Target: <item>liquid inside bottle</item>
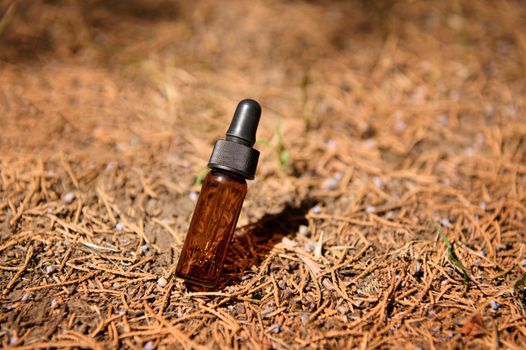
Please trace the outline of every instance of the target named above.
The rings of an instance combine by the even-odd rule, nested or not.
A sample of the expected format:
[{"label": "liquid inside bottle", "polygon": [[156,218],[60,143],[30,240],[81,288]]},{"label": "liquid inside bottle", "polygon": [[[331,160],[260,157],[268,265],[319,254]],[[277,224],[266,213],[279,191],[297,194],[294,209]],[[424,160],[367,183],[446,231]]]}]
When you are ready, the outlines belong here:
[{"label": "liquid inside bottle", "polygon": [[182,251],[176,271],[176,275],[193,283],[208,287],[212,287],[216,285],[226,256],[228,247],[233,235],[247,190],[247,185],[244,178],[221,170],[211,170],[205,178],[196,206]]}]

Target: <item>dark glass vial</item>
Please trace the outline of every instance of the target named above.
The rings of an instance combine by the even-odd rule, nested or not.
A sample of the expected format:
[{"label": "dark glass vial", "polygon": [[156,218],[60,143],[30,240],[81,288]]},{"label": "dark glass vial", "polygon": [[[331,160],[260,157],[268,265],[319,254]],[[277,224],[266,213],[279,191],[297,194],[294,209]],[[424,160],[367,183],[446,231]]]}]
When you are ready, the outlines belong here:
[{"label": "dark glass vial", "polygon": [[259,155],[258,151],[252,148],[255,142],[256,131],[261,113],[261,109],[258,103],[252,100],[244,100],[239,103],[228,131],[225,140],[217,140],[208,165],[211,170],[205,177],[180,256],[176,270],[176,275],[190,283],[210,288],[217,285],[230,242],[234,233],[237,222],[247,190],[246,179],[253,179]]},{"label": "dark glass vial", "polygon": [[179,260],[177,275],[192,283],[211,287],[217,283],[228,247],[234,232],[235,228],[247,190],[247,185],[245,179],[233,173],[212,169],[205,178],[190,225],[189,229]]}]

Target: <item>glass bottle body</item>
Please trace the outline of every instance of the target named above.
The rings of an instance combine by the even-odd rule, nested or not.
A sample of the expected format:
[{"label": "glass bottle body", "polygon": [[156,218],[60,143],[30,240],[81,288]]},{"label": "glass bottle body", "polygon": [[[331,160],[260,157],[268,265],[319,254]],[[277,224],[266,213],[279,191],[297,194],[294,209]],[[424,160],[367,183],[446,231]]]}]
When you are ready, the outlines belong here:
[{"label": "glass bottle body", "polygon": [[233,235],[247,190],[247,185],[245,179],[235,174],[220,169],[212,169],[205,177],[199,197],[197,201],[188,232],[181,252],[175,274],[191,283],[209,287],[216,286],[221,271],[228,247]]}]

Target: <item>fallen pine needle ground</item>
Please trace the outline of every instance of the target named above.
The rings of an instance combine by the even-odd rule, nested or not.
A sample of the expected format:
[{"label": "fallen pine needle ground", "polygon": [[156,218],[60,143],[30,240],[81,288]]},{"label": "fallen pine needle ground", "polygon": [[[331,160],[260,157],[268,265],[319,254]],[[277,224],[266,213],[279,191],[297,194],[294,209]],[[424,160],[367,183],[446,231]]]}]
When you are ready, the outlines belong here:
[{"label": "fallen pine needle ground", "polygon": [[[0,342],[2,348],[183,349],[303,349],[318,348],[489,349],[526,348],[526,7],[523,2],[425,1],[216,2],[130,1],[32,1],[0,1]],[[262,154],[256,180],[251,184],[218,290],[191,290],[173,274],[214,140],[222,136],[236,102],[245,97],[257,98],[264,107],[256,146]]]}]

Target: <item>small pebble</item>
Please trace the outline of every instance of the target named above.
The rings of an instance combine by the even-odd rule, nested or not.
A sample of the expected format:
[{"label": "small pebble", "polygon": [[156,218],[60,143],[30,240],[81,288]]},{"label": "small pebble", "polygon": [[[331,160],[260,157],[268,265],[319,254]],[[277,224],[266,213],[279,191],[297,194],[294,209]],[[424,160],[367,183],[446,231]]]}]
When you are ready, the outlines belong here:
[{"label": "small pebble", "polygon": [[334,140],[330,139],[328,139],[325,143],[326,146],[328,150],[335,150],[337,146],[336,142]]},{"label": "small pebble", "polygon": [[337,187],[343,175],[341,172],[336,172],[333,176],[324,181],[323,186],[324,189],[331,190]]},{"label": "small pebble", "polygon": [[148,341],[144,346],[144,350],[153,350],[154,348],[154,342],[152,341]]},{"label": "small pebble", "polygon": [[407,129],[407,124],[402,120],[397,120],[395,123],[394,127],[396,131],[401,132],[405,131],[406,127]]},{"label": "small pebble", "polygon": [[341,314],[346,314],[349,310],[348,306],[344,305],[341,305],[337,307],[337,311]]},{"label": "small pebble", "polygon": [[376,175],[373,179],[373,182],[375,186],[380,188],[381,187],[383,186],[383,182],[381,178],[377,176]]},{"label": "small pebble", "polygon": [[54,211],[50,208],[49,208],[45,211],[49,214],[52,214],[53,212]]},{"label": "small pebble", "polygon": [[115,229],[118,231],[123,231],[124,229],[124,224],[119,222],[119,223],[116,224]]},{"label": "small pebble", "polygon": [[311,208],[311,212],[314,214],[318,214],[321,213],[321,209],[320,206],[317,205]]},{"label": "small pebble", "polygon": [[491,106],[486,106],[484,110],[484,114],[486,117],[490,117],[494,116],[495,112],[495,109]]},{"label": "small pebble", "polygon": [[376,210],[375,206],[369,205],[368,207],[367,205],[366,212],[369,213],[374,213]]},{"label": "small pebble", "polygon": [[188,196],[191,201],[196,202],[198,198],[198,194],[195,192],[190,192]]},{"label": "small pebble", "polygon": [[370,150],[371,149],[375,148],[377,144],[377,143],[374,139],[370,138],[372,139],[367,139],[365,142],[365,147]]},{"label": "small pebble", "polygon": [[160,287],[165,287],[168,283],[167,279],[163,277],[160,277],[157,282]]},{"label": "small pebble", "polygon": [[47,266],[46,269],[46,273],[49,274],[53,273],[54,271],[54,267],[52,266]]},{"label": "small pebble", "polygon": [[497,311],[500,306],[500,305],[497,301],[493,300],[491,302],[491,308],[493,311]]},{"label": "small pebble", "polygon": [[305,243],[304,247],[305,251],[309,252],[309,253],[314,251],[316,247],[315,243],[312,241],[307,241],[309,242]]},{"label": "small pebble", "polygon": [[440,221],[441,226],[446,227],[450,224],[450,223],[449,219],[445,218]]},{"label": "small pebble", "polygon": [[162,220],[162,223],[165,225],[169,225],[170,221],[170,220],[166,218]]},{"label": "small pebble", "polygon": [[75,198],[76,197],[74,192],[69,192],[64,196],[63,201],[66,203],[71,203]]},{"label": "small pebble", "polygon": [[112,161],[108,163],[107,162],[106,169],[106,170],[110,170],[114,168],[114,162]]},{"label": "small pebble", "polygon": [[18,341],[18,338],[15,336],[11,337],[10,336],[9,343],[11,345],[16,345]]},{"label": "small pebble", "polygon": [[442,114],[438,116],[438,120],[441,126],[446,126],[448,123],[448,117],[444,114]]},{"label": "small pebble", "polygon": [[54,308],[57,304],[57,303],[56,299],[52,299],[50,306],[52,308]]},{"label": "small pebble", "polygon": [[487,205],[486,202],[482,201],[479,203],[481,209],[485,211],[487,209]]},{"label": "small pebble", "polygon": [[21,300],[25,302],[26,301],[30,299],[30,295],[26,293],[26,294],[23,295],[21,299]]},{"label": "small pebble", "polygon": [[307,313],[303,313],[300,318],[301,321],[304,325],[308,323],[309,319],[309,315]]},{"label": "small pebble", "polygon": [[281,332],[280,331],[280,325],[275,325],[271,328],[271,332],[276,334],[277,333]]},{"label": "small pebble", "polygon": [[244,305],[239,303],[240,304],[236,304],[236,306],[235,306],[237,314],[241,315],[245,314],[246,310]]},{"label": "small pebble", "polygon": [[305,225],[300,225],[299,228],[299,233],[304,236],[309,236],[309,234],[308,227]]},{"label": "small pebble", "polygon": [[386,218],[390,220],[394,219],[395,217],[395,213],[392,211],[390,211],[386,213]]},{"label": "small pebble", "polygon": [[293,292],[289,289],[285,289],[287,290],[284,290],[282,297],[287,300],[288,299],[292,296]]},{"label": "small pebble", "polygon": [[147,252],[149,248],[147,244],[143,244],[145,245],[140,246],[141,255],[142,253],[143,255],[147,253],[145,252]]},{"label": "small pebble", "polygon": [[277,284],[280,289],[284,289],[286,286],[286,282],[283,280],[279,280],[277,283]]},{"label": "small pebble", "polygon": [[526,259],[522,259],[524,260],[521,260],[521,265],[522,267],[526,267]]}]

